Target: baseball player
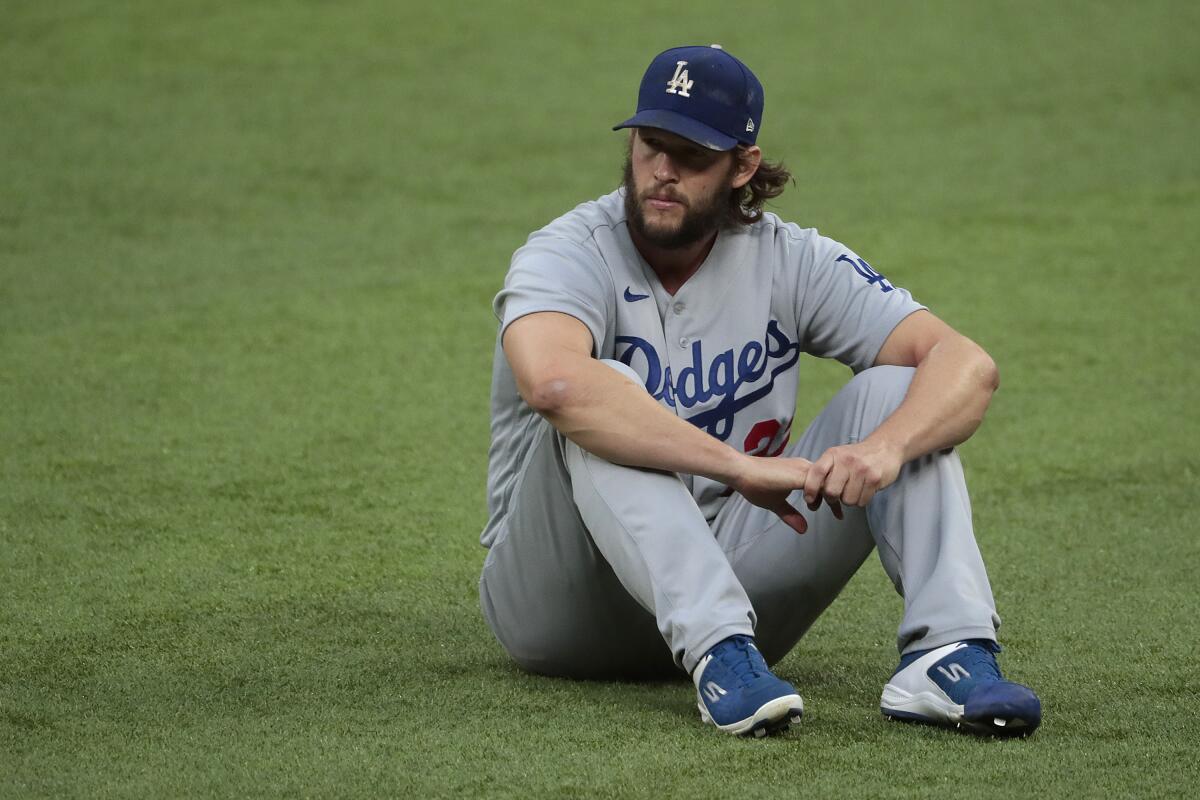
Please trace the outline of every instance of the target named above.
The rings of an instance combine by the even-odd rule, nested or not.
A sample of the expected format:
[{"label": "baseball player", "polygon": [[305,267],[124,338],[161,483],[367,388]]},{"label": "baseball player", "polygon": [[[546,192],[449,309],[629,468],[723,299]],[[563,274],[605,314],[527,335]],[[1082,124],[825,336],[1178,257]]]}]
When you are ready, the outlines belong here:
[{"label": "baseball player", "polygon": [[[998,616],[974,534],[963,472],[955,450],[980,424],[999,379],[991,358],[843,245],[761,209],[791,178],[782,166],[765,161],[755,142],[763,122],[763,87],[745,64],[715,45],[673,48],[654,57],[641,83],[636,114],[613,129],[629,129],[623,186],[550,222],[517,251],[493,307],[500,322],[494,361],[487,525],[480,539],[489,550],[480,581],[481,607],[498,640],[520,667],[553,676],[627,678],[686,671],[695,683],[701,719],[725,732],[761,736],[784,729],[804,713],[800,695],[767,667],[788,653],[874,549],[905,604],[898,631],[899,665],[882,690],[884,715],[996,735],[1029,734],[1041,721],[1040,701],[1030,689],[1003,679],[996,664]],[[844,362],[855,375],[791,445],[801,352]]]}]

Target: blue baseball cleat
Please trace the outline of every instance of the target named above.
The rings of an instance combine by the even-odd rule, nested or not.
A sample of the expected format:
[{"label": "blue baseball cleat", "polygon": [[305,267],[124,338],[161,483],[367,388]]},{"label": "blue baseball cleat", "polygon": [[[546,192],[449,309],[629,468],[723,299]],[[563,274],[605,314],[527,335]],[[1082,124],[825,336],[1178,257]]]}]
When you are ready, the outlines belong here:
[{"label": "blue baseball cleat", "polygon": [[699,662],[692,673],[698,694],[698,706],[703,722],[713,724],[720,730],[737,735],[753,735],[757,737],[786,730],[790,722],[799,722],[803,714],[803,702],[793,686],[773,675],[750,637],[739,635],[720,641]]},{"label": "blue baseball cleat", "polygon": [[907,654],[883,690],[880,703],[882,713],[890,718],[955,727],[979,734],[997,736],[1029,736],[1041,722],[1041,703],[1036,694],[1028,687],[1005,680],[1001,675],[994,656],[1000,647],[992,641],[972,640]]}]

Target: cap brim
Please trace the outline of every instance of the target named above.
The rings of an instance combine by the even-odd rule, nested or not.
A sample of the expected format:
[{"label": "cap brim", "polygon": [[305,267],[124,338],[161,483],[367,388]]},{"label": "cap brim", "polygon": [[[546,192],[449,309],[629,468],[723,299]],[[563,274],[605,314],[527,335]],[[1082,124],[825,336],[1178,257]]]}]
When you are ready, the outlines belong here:
[{"label": "cap brim", "polygon": [[720,151],[727,151],[732,149],[738,144],[738,140],[720,132],[713,128],[675,111],[647,109],[639,112],[629,119],[613,127],[613,130],[638,127],[656,128],[665,130],[683,137],[711,150]]}]

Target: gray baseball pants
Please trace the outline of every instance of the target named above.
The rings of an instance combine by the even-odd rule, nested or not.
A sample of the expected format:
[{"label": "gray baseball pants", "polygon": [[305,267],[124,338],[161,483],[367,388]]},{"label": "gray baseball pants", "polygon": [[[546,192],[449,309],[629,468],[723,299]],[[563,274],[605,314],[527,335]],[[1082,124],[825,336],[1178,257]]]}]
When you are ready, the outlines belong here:
[{"label": "gray baseball pants", "polygon": [[[773,514],[733,494],[709,524],[679,475],[613,464],[584,450],[543,422],[513,499],[507,526],[489,550],[480,581],[481,606],[488,624],[509,655],[522,667],[537,673],[584,678],[640,678],[690,672],[709,647],[734,634],[752,635],[769,664],[783,657],[830,604],[875,547],[905,606],[896,644],[902,653],[972,638],[993,640],[1000,622],[972,526],[970,505],[960,462],[954,450],[931,454],[904,465],[896,482],[874,496],[865,508],[845,507],[845,520],[836,520],[825,504],[810,513],[799,491],[790,500],[808,519],[808,532],[800,536]],[[886,366],[867,369],[850,380],[785,454],[815,460],[829,447],[859,441],[873,431],[903,400],[914,369]],[[635,372],[617,361],[604,362],[641,384]]]}]

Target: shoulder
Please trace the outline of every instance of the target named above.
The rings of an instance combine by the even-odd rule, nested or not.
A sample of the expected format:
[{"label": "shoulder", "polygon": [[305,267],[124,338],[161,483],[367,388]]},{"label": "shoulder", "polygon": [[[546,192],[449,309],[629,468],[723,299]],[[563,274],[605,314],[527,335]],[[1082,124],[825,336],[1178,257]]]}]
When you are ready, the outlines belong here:
[{"label": "shoulder", "polygon": [[758,250],[760,255],[773,258],[778,266],[807,267],[818,261],[828,257],[838,248],[845,249],[839,243],[822,235],[814,228],[805,228],[793,222],[786,222],[772,212],[764,212],[760,220],[741,229],[741,234],[746,237],[747,243]]},{"label": "shoulder", "polygon": [[618,190],[598,199],[583,203],[530,235],[525,243],[513,254],[505,283],[507,287],[519,286],[536,287],[536,291],[559,290],[587,296],[592,303],[605,307],[615,290],[613,263],[620,261],[618,237],[613,234],[618,230],[624,235],[625,218],[623,198]]},{"label": "shoulder", "polygon": [[597,234],[607,233],[626,224],[622,192],[617,190],[594,200],[583,203],[530,234],[524,246],[518,250],[514,258],[519,257],[524,250],[548,248],[579,252],[598,249]]}]

